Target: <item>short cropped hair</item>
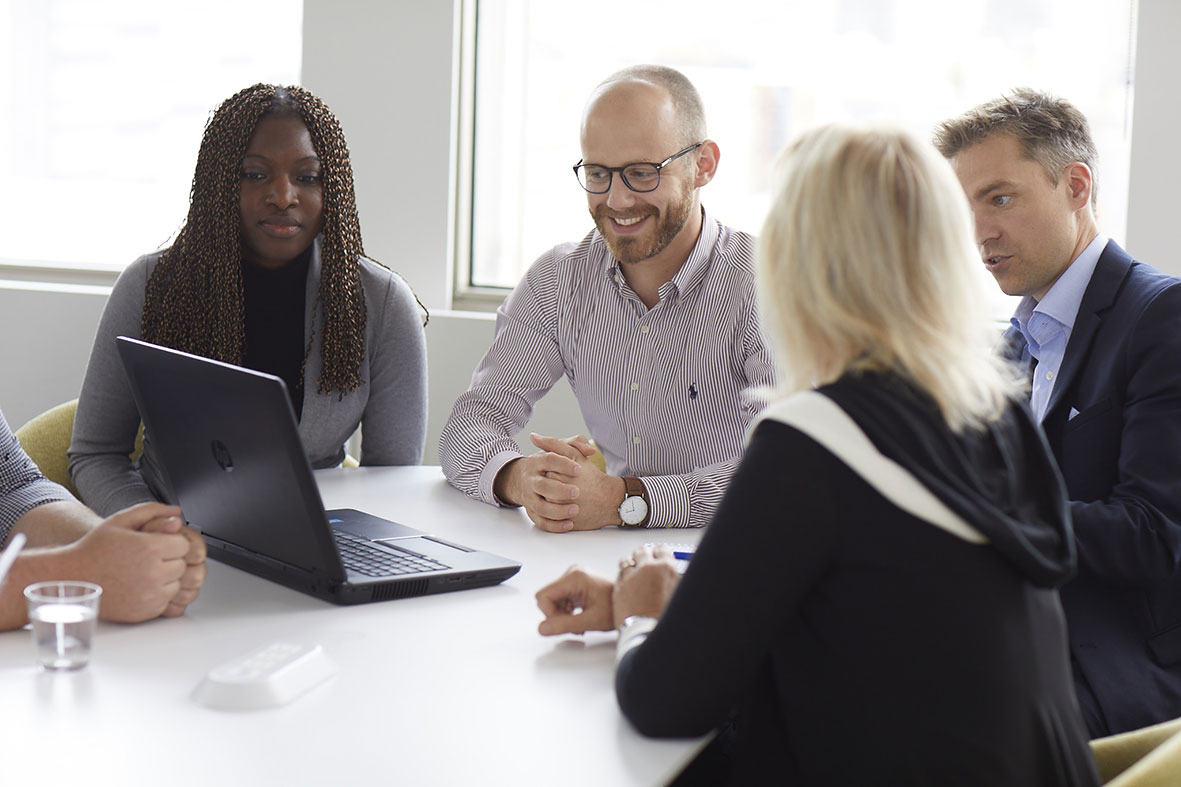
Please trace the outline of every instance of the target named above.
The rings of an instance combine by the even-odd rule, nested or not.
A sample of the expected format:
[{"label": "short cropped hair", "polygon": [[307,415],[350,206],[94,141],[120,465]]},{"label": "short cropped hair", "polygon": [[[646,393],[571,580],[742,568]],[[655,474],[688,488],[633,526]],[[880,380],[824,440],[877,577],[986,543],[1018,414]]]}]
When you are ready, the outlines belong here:
[{"label": "short cropped hair", "polygon": [[1092,208],[1096,203],[1095,167],[1097,154],[1086,117],[1068,101],[1028,88],[1019,88],[1012,93],[982,104],[955,118],[939,124],[934,131],[934,143],[944,157],[950,159],[965,149],[997,133],[1008,133],[1018,140],[1026,156],[1040,165],[1055,186],[1064,168],[1075,162],[1085,163],[1092,173]]},{"label": "short cropped hair", "polygon": [[707,133],[704,107],[700,94],[692,83],[684,74],[670,67],[658,65],[636,65],[615,72],[600,83],[599,87],[628,80],[639,80],[649,82],[663,88],[671,97],[678,121],[678,132],[682,146],[689,146],[707,138]]},{"label": "short cropped hair", "polygon": [[951,169],[931,145],[902,130],[828,125],[809,131],[790,144],[780,158],[773,184],[773,202],[762,232],[757,263],[760,311],[780,372],[780,395],[834,381],[849,371],[895,372],[932,398],[950,429],[957,431],[979,427],[999,416],[1009,398],[1019,395],[1020,383],[993,351],[996,336],[983,305],[987,300],[978,255],[972,242],[971,219],[964,194]]}]

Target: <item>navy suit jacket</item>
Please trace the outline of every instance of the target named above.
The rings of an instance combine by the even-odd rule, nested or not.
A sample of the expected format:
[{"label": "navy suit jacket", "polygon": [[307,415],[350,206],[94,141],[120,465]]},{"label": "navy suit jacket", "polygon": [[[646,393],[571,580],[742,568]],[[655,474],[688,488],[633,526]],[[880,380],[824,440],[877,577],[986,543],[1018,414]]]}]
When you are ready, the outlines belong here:
[{"label": "navy suit jacket", "polygon": [[[1087,682],[1108,728],[1090,730],[1093,735],[1110,734],[1181,716],[1181,378],[1181,281],[1135,261],[1113,241],[1106,243],[1081,302],[1042,426],[1063,474],[1070,500],[1079,557],[1078,575],[1061,589],[1076,682]],[[1009,356],[1019,358],[1025,342],[1014,327],[1007,335]]]}]

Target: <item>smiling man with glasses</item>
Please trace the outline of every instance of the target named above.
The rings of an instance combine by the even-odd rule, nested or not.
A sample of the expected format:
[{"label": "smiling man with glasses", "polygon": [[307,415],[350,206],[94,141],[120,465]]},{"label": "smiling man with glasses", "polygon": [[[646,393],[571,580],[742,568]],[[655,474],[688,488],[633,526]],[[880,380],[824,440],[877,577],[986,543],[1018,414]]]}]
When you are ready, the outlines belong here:
[{"label": "smiling man with glasses", "polygon": [[[711,218],[701,205],[699,191],[715,176],[721,152],[707,136],[701,98],[681,73],[662,66],[636,66],[611,75],[593,92],[584,112],[581,134],[582,158],[573,168],[597,228],[580,242],[558,245],[538,258],[498,311],[496,338],[474,373],[470,389],[458,399],[440,439],[440,459],[449,481],[461,490],[490,504],[523,506],[539,528],[555,532],[608,526],[704,526],[717,505],[741,452],[745,430],[761,406],[745,390],[774,382],[771,361],[759,330],[754,292],[754,239]],[[596,451],[584,437],[564,439],[531,435],[540,453],[522,456],[513,437],[526,426],[535,403],[565,374],[607,467],[604,473],[589,459]]]}]

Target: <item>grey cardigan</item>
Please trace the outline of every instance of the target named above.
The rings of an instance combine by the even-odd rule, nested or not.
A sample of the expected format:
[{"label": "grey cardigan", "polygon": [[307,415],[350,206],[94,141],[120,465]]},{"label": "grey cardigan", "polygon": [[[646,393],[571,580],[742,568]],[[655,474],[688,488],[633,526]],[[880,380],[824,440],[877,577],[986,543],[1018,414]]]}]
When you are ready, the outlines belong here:
[{"label": "grey cardigan", "polygon": [[[338,391],[320,394],[315,383],[322,369],[321,336],[322,315],[315,305],[320,282],[320,238],[316,239],[307,279],[305,336],[316,326],[304,376],[305,396],[298,430],[313,468],[338,466],[345,456],[344,443],[360,424],[362,428],[361,465],[399,465],[420,463],[425,442],[427,406],[426,346],[420,311],[409,287],[399,276],[367,259],[361,258],[361,277],[367,311],[366,352],[360,371],[361,383],[357,390],[342,397]],[[149,434],[144,435],[144,453],[136,464],[129,460],[140,420],[113,338],[119,335],[140,337],[145,285],[162,251],[138,258],[119,276],[101,319],[83,383],[69,452],[71,477],[84,502],[104,517],[139,502],[172,498],[160,472]]]}]

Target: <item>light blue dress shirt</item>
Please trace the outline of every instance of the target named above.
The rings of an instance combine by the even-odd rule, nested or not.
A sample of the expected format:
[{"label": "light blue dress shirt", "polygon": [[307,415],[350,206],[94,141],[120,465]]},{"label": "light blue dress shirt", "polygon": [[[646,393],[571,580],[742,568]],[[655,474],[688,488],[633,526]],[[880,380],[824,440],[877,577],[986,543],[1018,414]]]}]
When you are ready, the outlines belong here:
[{"label": "light blue dress shirt", "polygon": [[1098,260],[1107,242],[1107,237],[1099,233],[1060,276],[1040,302],[1028,295],[1023,298],[1010,322],[1021,331],[1027,343],[1023,356],[1024,362],[1036,361],[1032,381],[1031,409],[1039,422],[1044,419],[1082,298],[1089,283]]}]

